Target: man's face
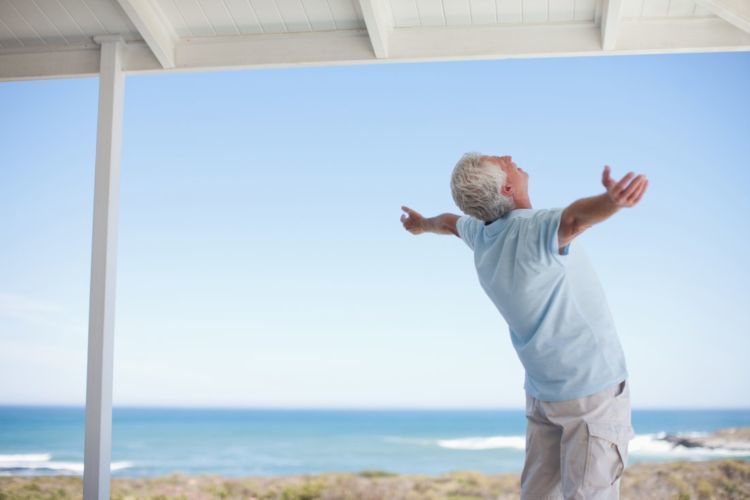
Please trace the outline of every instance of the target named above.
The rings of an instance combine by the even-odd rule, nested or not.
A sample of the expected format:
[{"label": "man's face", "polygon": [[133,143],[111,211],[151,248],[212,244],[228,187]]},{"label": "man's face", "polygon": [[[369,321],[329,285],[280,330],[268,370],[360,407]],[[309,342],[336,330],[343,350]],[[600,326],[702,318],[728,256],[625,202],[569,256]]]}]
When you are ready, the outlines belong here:
[{"label": "man's face", "polygon": [[485,156],[481,158],[487,162],[496,165],[506,173],[507,177],[505,185],[502,189],[502,193],[507,196],[514,197],[528,193],[528,173],[516,165],[511,156]]}]

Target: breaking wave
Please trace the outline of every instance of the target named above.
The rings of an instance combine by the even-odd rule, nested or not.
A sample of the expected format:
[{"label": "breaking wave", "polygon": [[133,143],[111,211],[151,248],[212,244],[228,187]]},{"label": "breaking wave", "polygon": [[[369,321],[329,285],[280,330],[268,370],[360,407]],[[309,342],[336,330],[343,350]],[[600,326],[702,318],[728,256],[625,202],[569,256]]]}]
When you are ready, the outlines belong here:
[{"label": "breaking wave", "polygon": [[[730,457],[750,457],[750,450],[742,450],[726,448],[692,447],[675,444],[664,439],[668,434],[663,433],[643,434],[636,435],[629,443],[629,455],[636,457],[659,457],[679,459],[696,459]],[[394,437],[388,437],[385,441],[400,444],[408,444],[420,446],[437,446],[444,449],[476,451],[481,450],[506,449],[525,451],[526,435],[507,435],[505,436],[487,436],[441,439]],[[706,435],[702,433],[680,433],[686,437],[696,437]]]},{"label": "breaking wave", "polygon": [[525,450],[525,444],[526,440],[525,436],[492,436],[490,437],[473,437],[454,439],[447,439],[437,440],[438,446],[449,449],[464,450],[510,449]]},{"label": "breaking wave", "polygon": [[[0,455],[0,475],[79,475],[83,474],[84,462],[62,461],[58,461],[52,460],[52,454],[48,453],[38,453],[36,454],[8,454]],[[111,463],[111,471],[123,470],[133,466],[133,462],[123,461]]]}]

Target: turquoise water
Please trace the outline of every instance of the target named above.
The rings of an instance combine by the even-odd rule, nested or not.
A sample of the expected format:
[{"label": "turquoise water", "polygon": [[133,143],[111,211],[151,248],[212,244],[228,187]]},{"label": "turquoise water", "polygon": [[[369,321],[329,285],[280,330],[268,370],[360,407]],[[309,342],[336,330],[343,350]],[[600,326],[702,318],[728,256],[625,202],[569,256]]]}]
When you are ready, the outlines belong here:
[{"label": "turquoise water", "polygon": [[[113,476],[151,476],[171,473],[241,475],[279,475],[374,469],[403,473],[438,474],[453,470],[478,470],[486,473],[519,472],[523,467],[525,420],[523,410],[437,411],[301,410],[190,409],[115,408],[113,412]],[[81,474],[83,466],[84,409],[76,407],[0,407],[0,474]],[[682,447],[675,448],[659,438],[666,432],[708,432],[727,427],[750,426],[750,410],[633,410],[633,425],[637,435],[630,445],[631,463],[682,459],[699,460],[730,457],[750,460],[750,453]]]}]

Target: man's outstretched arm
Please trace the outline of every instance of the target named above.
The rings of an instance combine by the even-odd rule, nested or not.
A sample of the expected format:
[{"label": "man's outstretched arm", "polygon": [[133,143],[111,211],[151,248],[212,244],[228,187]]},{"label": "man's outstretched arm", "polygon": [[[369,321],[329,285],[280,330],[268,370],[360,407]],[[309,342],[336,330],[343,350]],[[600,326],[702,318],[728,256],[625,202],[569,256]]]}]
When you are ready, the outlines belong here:
[{"label": "man's outstretched arm", "polygon": [[648,187],[648,181],[644,175],[639,175],[633,179],[634,173],[630,172],[619,181],[614,181],[610,176],[609,166],[605,166],[602,176],[602,183],[607,190],[604,194],[578,200],[565,208],[562,214],[558,232],[559,248],[564,248],[577,236],[590,227],[609,218],[621,208],[634,206],[638,203]]},{"label": "man's outstretched arm", "polygon": [[439,234],[452,234],[459,236],[456,224],[460,216],[454,214],[446,213],[430,218],[426,218],[417,212],[405,206],[401,206],[402,210],[407,213],[401,215],[400,219],[405,229],[411,233],[416,235],[428,232]]}]

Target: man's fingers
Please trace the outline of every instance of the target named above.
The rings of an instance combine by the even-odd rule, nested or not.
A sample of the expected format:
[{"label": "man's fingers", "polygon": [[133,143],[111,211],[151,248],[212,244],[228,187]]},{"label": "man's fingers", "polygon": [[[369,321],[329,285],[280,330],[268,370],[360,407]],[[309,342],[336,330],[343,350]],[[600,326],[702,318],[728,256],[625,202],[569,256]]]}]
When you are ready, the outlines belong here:
[{"label": "man's fingers", "polygon": [[620,193],[620,197],[627,200],[635,193],[640,186],[643,180],[644,180],[643,175],[639,175]]},{"label": "man's fingers", "polygon": [[634,196],[632,202],[633,204],[637,204],[640,200],[645,192],[648,186],[648,180],[646,179],[642,184],[638,191]]},{"label": "man's fingers", "polygon": [[626,174],[623,178],[616,182],[611,179],[609,166],[605,165],[602,177],[602,182],[607,188],[612,200],[619,204],[628,205],[632,205],[638,202],[648,186],[648,181],[642,173],[634,178],[635,173],[631,171]]},{"label": "man's fingers", "polygon": [[634,174],[633,172],[630,172],[627,174],[619,181],[615,185],[612,189],[614,192],[614,194],[619,195],[625,187],[626,183],[632,178]]},{"label": "man's fingers", "polygon": [[635,202],[638,203],[643,196],[647,190],[648,186],[648,180],[647,180],[641,192],[636,199]]},{"label": "man's fingers", "polygon": [[406,206],[402,206],[401,209],[411,216],[420,217],[422,216],[419,213],[412,209]]},{"label": "man's fingers", "polygon": [[627,203],[631,203],[640,190],[644,182],[645,182],[643,178],[639,178],[638,180],[633,182],[623,194],[623,200]]},{"label": "man's fingers", "polygon": [[628,194],[621,197],[621,203],[625,206],[634,206],[640,198],[648,183],[647,179],[643,177],[637,182],[637,186]]}]

